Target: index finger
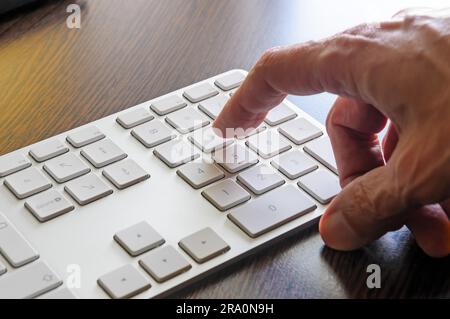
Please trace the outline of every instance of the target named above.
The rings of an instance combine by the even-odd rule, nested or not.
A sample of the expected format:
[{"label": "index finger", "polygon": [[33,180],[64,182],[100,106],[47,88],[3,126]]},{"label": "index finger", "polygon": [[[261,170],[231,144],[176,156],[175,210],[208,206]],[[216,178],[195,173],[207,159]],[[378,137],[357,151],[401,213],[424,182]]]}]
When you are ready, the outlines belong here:
[{"label": "index finger", "polygon": [[[263,55],[249,73],[246,79],[239,89],[228,102],[214,123],[214,127],[219,129],[225,134],[227,128],[238,128],[247,129],[259,125],[264,119],[268,111],[282,102],[287,94],[308,95],[324,92],[324,91],[350,97],[360,96],[358,85],[363,73],[362,62],[367,61],[367,48],[371,42],[370,38],[360,35],[356,35],[359,27],[352,29],[352,33],[344,33],[327,40],[271,49]],[[361,31],[366,27],[361,26]]]}]

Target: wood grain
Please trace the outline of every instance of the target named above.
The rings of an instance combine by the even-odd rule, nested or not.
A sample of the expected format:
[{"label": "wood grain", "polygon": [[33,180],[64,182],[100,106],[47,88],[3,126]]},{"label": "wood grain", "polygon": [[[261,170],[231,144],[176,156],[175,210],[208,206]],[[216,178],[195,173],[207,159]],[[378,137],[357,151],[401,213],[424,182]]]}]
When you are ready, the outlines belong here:
[{"label": "wood grain", "polygon": [[[303,12],[315,12],[302,1],[226,0],[73,0],[69,1],[45,1],[24,11],[12,13],[0,19],[0,155],[124,109],[232,68],[249,69],[261,53],[271,46],[303,41],[315,36],[322,36],[321,30],[332,30],[330,23],[341,28],[340,19],[330,21],[321,28],[304,28],[317,22]],[[417,247],[409,232],[405,229],[389,234],[363,250],[350,253],[339,253],[324,247],[317,230],[313,227],[233,266],[173,296],[175,297],[284,298],[411,298],[425,297],[450,298],[450,258],[436,260],[426,257]],[[70,31],[66,26],[66,6],[74,1],[82,6],[82,29]],[[378,263],[382,269],[382,289],[369,290],[366,285],[366,266],[372,263]],[[316,104],[310,110],[323,120],[333,97],[296,100],[309,105]]]}]

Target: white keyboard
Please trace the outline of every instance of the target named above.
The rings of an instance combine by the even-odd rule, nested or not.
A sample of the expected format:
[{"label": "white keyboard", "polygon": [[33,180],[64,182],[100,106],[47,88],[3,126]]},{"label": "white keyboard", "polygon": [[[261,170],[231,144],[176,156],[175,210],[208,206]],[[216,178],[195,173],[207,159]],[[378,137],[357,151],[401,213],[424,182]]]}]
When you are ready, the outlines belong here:
[{"label": "white keyboard", "polygon": [[0,240],[0,298],[146,298],[161,297],[249,254],[266,244],[316,222],[331,199],[340,191],[335,160],[323,126],[287,100],[270,112],[264,124],[243,138],[221,139],[214,135],[210,126],[224,105],[246,76],[246,71],[234,70],[196,84],[0,157]]}]

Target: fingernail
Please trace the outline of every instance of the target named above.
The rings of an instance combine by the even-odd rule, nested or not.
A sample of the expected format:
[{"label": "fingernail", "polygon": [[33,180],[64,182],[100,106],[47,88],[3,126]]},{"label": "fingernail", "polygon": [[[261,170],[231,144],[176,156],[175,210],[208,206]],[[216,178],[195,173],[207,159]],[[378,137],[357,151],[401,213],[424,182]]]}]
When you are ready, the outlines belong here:
[{"label": "fingernail", "polygon": [[339,212],[330,212],[323,215],[320,221],[319,227],[320,233],[326,245],[333,249],[346,251],[349,250],[354,250],[359,248],[365,244],[365,241],[355,232],[353,228],[348,222],[343,213]]}]

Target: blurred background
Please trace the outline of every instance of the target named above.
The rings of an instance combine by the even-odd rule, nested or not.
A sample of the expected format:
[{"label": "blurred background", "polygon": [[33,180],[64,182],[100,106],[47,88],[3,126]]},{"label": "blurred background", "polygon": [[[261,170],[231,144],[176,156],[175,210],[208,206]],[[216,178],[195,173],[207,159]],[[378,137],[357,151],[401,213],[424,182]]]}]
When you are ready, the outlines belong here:
[{"label": "blurred background", "polygon": [[[28,144],[158,96],[200,80],[233,68],[249,69],[264,50],[273,46],[290,44],[325,37],[362,22],[387,19],[402,8],[414,6],[442,7],[450,4],[448,0],[374,0],[368,1],[346,0],[96,0],[43,1],[0,18],[0,108],[3,118],[0,140],[16,137],[17,142],[0,143],[0,154],[25,145],[20,142],[26,135]],[[324,94],[317,96],[292,99],[299,105],[323,123],[334,97]],[[72,3],[78,3],[82,10],[82,28],[70,30],[65,23],[67,6]],[[41,109],[51,106],[59,119],[42,122],[33,121]],[[10,125],[17,117],[29,123],[26,130]],[[96,113],[95,118],[78,114]]]}]

